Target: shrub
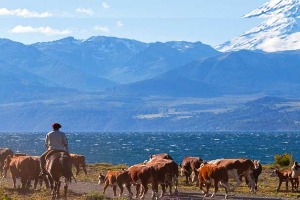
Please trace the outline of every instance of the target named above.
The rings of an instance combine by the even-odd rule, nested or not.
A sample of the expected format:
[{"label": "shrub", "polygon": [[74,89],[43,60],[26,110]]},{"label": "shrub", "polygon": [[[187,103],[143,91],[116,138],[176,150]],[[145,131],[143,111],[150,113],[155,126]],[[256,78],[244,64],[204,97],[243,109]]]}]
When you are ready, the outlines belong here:
[{"label": "shrub", "polygon": [[280,165],[281,167],[288,166],[292,163],[293,163],[293,160],[292,155],[291,155],[287,153],[284,154],[280,155],[275,154],[277,155],[274,156],[275,163],[276,165]]}]

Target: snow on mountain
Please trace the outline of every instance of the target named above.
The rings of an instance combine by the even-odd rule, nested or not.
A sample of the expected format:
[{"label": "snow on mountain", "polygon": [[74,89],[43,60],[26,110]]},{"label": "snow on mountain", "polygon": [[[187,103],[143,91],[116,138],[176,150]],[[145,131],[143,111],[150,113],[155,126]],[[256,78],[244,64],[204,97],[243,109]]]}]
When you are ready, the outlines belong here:
[{"label": "snow on mountain", "polygon": [[264,22],[241,35],[227,42],[216,47],[219,51],[235,51],[243,49],[256,50],[261,50],[269,52],[300,49],[300,29],[299,25],[300,19],[300,0],[271,0],[260,7],[242,17],[246,18],[259,17],[264,18],[268,18]]}]

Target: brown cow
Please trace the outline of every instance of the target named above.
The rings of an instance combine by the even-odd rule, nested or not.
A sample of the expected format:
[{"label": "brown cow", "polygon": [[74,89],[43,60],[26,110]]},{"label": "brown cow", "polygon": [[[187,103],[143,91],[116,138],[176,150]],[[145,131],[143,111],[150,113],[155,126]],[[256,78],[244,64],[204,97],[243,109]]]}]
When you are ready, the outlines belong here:
[{"label": "brown cow", "polygon": [[[189,184],[189,180],[192,173],[193,173],[195,177],[198,177],[198,173],[197,170],[203,162],[203,160],[201,158],[197,157],[191,157],[189,156],[184,158],[180,166],[181,168],[181,176],[185,175],[186,179],[186,184]],[[192,178],[191,181],[192,183],[194,180],[194,178]]]},{"label": "brown cow", "polygon": [[211,161],[208,163],[223,166],[227,169],[227,171],[229,178],[231,178],[235,179],[236,183],[232,189],[230,190],[233,191],[242,183],[241,178],[241,177],[245,177],[248,179],[250,186],[250,190],[251,192],[255,192],[255,183],[252,177],[252,176],[254,165],[252,161],[248,159],[219,159],[217,160]]},{"label": "brown cow", "polygon": [[104,187],[103,194],[105,194],[105,192],[108,186],[114,187],[113,188],[114,196],[116,196],[116,191],[117,185],[120,189],[120,193],[119,195],[120,197],[123,193],[123,184],[125,184],[129,192],[128,186],[129,186],[131,181],[130,179],[129,172],[126,170],[118,170],[116,171],[108,171],[105,176],[100,173],[99,177],[99,181],[98,183],[99,185],[103,183],[104,181]]},{"label": "brown cow", "polygon": [[[213,181],[214,185],[214,192],[211,196],[211,198],[213,198],[217,192],[218,190],[219,181],[225,188],[225,200],[227,197],[229,189],[228,176],[227,170],[224,166],[213,164],[203,163],[197,171],[198,171],[198,179],[200,191],[204,193],[206,198],[207,194],[208,196],[209,189]],[[203,189],[203,186],[205,183],[206,189],[206,193]]]},{"label": "brown cow", "polygon": [[13,182],[13,188],[16,188],[16,178],[18,177],[22,178],[21,179],[22,188],[26,188],[25,187],[29,188],[30,185],[30,181],[32,177],[32,172],[35,167],[35,163],[33,159],[29,156],[20,156],[14,157],[8,156],[4,161],[4,168],[5,170],[9,169],[11,173]]},{"label": "brown cow", "polygon": [[3,175],[3,169],[4,161],[7,157],[7,156],[11,155],[9,156],[13,156],[13,154],[14,154],[12,150],[8,148],[0,148],[0,174],[2,178],[2,176],[4,177],[6,176],[5,172]]},{"label": "brown cow", "polygon": [[[157,179],[156,182],[160,184],[162,188],[162,193],[160,197],[160,198],[164,196],[165,192],[165,186],[169,186],[169,190],[171,197],[172,195],[172,188],[174,184],[175,186],[175,193],[179,192],[178,191],[177,187],[178,185],[178,165],[172,160],[156,158],[152,158],[148,163],[147,161],[146,166],[150,166],[154,168],[155,178]],[[152,196],[156,196],[155,192]]]},{"label": "brown cow", "polygon": [[279,190],[283,181],[284,182],[286,183],[286,191],[288,191],[288,182],[291,181],[292,187],[292,191],[297,190],[299,185],[299,181],[298,177],[296,178],[292,178],[292,171],[290,170],[280,170],[276,169],[272,172],[271,177],[278,177],[279,179],[279,184],[276,191],[279,192]]},{"label": "brown cow", "polygon": [[87,172],[85,160],[85,156],[84,155],[76,154],[70,154],[72,162],[76,169],[76,175],[78,175],[80,170],[80,167],[82,167],[85,173],[86,176]]},{"label": "brown cow", "polygon": [[[154,194],[157,194],[158,190],[158,185],[156,175],[156,173],[154,173],[154,169],[152,166],[148,166],[141,164],[136,164],[138,165],[134,165],[128,168],[128,172],[130,177],[131,182],[136,185],[137,185],[136,190],[137,188],[136,198],[138,198],[139,190],[140,187],[138,186],[142,185],[142,190],[140,194],[140,198],[143,199],[145,198],[145,194],[147,193],[148,189],[148,184],[151,183]],[[129,186],[127,189],[128,189],[130,197],[131,199],[132,193],[130,188],[130,184]]]}]

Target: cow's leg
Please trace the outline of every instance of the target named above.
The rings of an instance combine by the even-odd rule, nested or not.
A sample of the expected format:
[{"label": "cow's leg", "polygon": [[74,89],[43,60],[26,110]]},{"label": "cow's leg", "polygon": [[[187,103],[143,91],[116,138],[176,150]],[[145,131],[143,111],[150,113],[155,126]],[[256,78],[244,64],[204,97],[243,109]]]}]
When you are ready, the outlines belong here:
[{"label": "cow's leg", "polygon": [[235,179],[236,183],[232,189],[230,190],[233,191],[242,183],[236,169],[232,169],[234,170],[228,170],[228,174]]},{"label": "cow's leg", "polygon": [[115,197],[116,195],[116,190],[117,186],[115,185],[113,185],[113,191]]},{"label": "cow's leg", "polygon": [[209,193],[210,185],[211,187],[211,182],[210,181],[205,183],[206,187],[206,191],[204,196],[207,197]]},{"label": "cow's leg", "polygon": [[249,181],[250,185],[250,192],[255,193],[255,182],[253,176],[253,174],[249,172],[245,174],[247,175],[246,176]]},{"label": "cow's leg", "polygon": [[16,187],[16,179],[15,175],[12,175],[13,185],[14,190]]},{"label": "cow's leg", "polygon": [[109,182],[107,180],[104,185],[103,192],[104,195],[105,193],[105,192],[109,184]]},{"label": "cow's leg", "polygon": [[117,183],[120,190],[120,192],[119,196],[121,196],[123,193],[123,184],[119,182]]},{"label": "cow's leg", "polygon": [[142,182],[142,186],[143,190],[141,194],[140,199],[144,199],[145,197],[146,192],[147,194],[148,188],[147,182]]},{"label": "cow's leg", "polygon": [[127,185],[126,183],[126,188],[127,188],[129,195],[130,200],[131,199],[133,195],[132,191],[131,190],[131,185],[129,182]]},{"label": "cow's leg", "polygon": [[279,180],[279,184],[277,190],[275,191],[279,192],[280,186],[281,188],[282,180]]},{"label": "cow's leg", "polygon": [[28,181],[27,177],[23,176],[22,175],[21,180],[22,189],[25,189],[27,186],[27,181]]},{"label": "cow's leg", "polygon": [[[214,180],[214,191],[211,196],[211,198],[214,198],[216,194],[218,191],[219,180],[215,179]],[[209,187],[207,190],[207,194],[208,192]]]},{"label": "cow's leg", "polygon": [[79,164],[77,163],[73,163],[76,169],[76,176],[78,176],[79,172],[80,168],[79,170]]},{"label": "cow's leg", "polygon": [[83,166],[83,169],[85,173],[85,175],[87,175],[87,171],[85,163]]},{"label": "cow's leg", "polygon": [[150,185],[152,185],[152,199],[156,199],[158,196],[158,183],[156,182],[154,182]]},{"label": "cow's leg", "polygon": [[228,179],[227,179],[224,181],[225,180],[221,181],[222,186],[223,185],[225,189],[225,199],[227,199],[229,190],[230,190],[230,185],[229,187]]},{"label": "cow's leg", "polygon": [[136,184],[136,194],[135,198],[137,198],[142,194],[139,192],[143,192],[139,190],[141,190],[141,185],[140,184]]},{"label": "cow's leg", "polygon": [[201,193],[204,194],[205,194],[204,189],[203,191],[203,186],[204,184],[202,178],[197,179],[200,181],[198,181],[199,183],[199,188]]},{"label": "cow's leg", "polygon": [[165,184],[163,183],[160,184],[162,189],[162,194],[161,192],[160,198],[164,197],[165,192],[166,188]]},{"label": "cow's leg", "polygon": [[286,182],[286,190],[285,190],[287,193],[288,189],[288,184],[289,180],[287,178],[285,182]]}]

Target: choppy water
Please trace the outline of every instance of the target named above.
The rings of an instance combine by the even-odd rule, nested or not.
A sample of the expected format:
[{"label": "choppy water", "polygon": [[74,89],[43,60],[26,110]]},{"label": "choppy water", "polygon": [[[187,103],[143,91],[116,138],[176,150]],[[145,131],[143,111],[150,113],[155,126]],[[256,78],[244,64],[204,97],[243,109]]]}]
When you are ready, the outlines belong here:
[{"label": "choppy water", "polygon": [[[209,160],[221,158],[239,158],[241,157],[261,160],[262,163],[270,163],[274,162],[274,155],[286,153],[292,154],[295,160],[300,160],[300,153],[299,149],[300,145],[300,133],[287,132],[283,133],[189,133],[173,133],[66,133],[69,141],[70,152],[86,155],[87,163],[106,162],[114,164],[121,163],[125,163],[130,165],[141,162],[149,158],[149,155],[163,152],[169,153],[179,164],[184,156],[198,156],[205,160]],[[46,133],[0,133],[0,147],[9,147],[15,152],[26,153],[32,155],[40,155],[45,150],[44,143],[44,138]]]}]

